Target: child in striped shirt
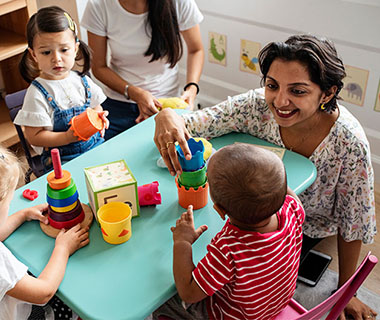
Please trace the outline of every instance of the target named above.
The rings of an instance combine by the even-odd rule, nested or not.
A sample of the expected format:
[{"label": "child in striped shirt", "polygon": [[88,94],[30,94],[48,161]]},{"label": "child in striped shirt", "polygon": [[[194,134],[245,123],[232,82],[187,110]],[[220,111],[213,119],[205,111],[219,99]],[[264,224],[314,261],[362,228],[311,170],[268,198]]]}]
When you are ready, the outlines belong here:
[{"label": "child in striped shirt", "polygon": [[[208,178],[211,197],[214,203],[214,207],[222,219],[228,218],[224,226],[207,247],[208,253],[195,267],[192,260],[192,245],[208,227],[204,225],[194,229],[192,206],[176,221],[176,226],[172,228],[174,244],[173,266],[174,278],[179,295],[175,296],[154,312],[153,317],[157,318],[162,315],[177,319],[272,319],[286,307],[295,291],[302,241],[302,226],[305,216],[303,208],[297,196],[287,186],[285,169],[279,157],[270,151],[250,144],[234,144],[221,149],[211,157],[208,168]],[[192,305],[184,308],[181,300]]]}]

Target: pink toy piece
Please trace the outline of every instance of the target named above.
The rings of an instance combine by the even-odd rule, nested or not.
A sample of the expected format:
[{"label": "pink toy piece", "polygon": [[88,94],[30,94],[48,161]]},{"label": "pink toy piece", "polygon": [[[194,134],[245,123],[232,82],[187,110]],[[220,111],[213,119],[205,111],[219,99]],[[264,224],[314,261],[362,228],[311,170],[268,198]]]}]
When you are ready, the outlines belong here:
[{"label": "pink toy piece", "polygon": [[25,198],[32,201],[38,197],[38,192],[35,190],[25,189],[22,194],[24,198]]},{"label": "pink toy piece", "polygon": [[154,181],[154,182],[140,186],[138,186],[138,191],[139,205],[142,206],[154,205],[161,204],[161,195],[158,191],[158,185],[159,185],[158,181]]},{"label": "pink toy piece", "polygon": [[60,151],[56,148],[55,148],[51,150],[51,156],[54,170],[55,178],[58,179],[62,178],[63,176],[62,168],[61,166],[61,162],[59,152]]}]

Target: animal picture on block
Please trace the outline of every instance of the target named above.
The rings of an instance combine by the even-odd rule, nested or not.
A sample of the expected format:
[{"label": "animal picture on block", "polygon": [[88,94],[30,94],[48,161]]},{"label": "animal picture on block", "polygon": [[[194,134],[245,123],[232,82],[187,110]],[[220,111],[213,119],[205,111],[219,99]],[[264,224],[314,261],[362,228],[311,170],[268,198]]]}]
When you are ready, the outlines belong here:
[{"label": "animal picture on block", "polygon": [[255,74],[260,75],[260,71],[258,63],[258,54],[261,48],[261,44],[256,42],[241,39],[240,62],[240,70],[246,72]]},{"label": "animal picture on block", "polygon": [[340,97],[341,96],[345,102],[351,103],[359,106],[363,106],[365,97],[367,84],[369,75],[369,71],[355,67],[350,66],[345,64],[346,76],[343,80],[344,86],[340,93]]},{"label": "animal picture on block", "polygon": [[209,62],[219,64],[225,66],[226,66],[227,44],[227,40],[226,35],[221,34],[214,32],[209,32],[209,39],[208,58]]},{"label": "animal picture on block", "polygon": [[89,204],[96,218],[98,209],[103,205],[108,203],[117,201],[126,203],[131,207],[132,213],[132,217],[138,216],[140,211],[138,199],[137,182],[124,160],[119,160],[112,162],[87,168],[84,169],[86,185],[88,194]]}]

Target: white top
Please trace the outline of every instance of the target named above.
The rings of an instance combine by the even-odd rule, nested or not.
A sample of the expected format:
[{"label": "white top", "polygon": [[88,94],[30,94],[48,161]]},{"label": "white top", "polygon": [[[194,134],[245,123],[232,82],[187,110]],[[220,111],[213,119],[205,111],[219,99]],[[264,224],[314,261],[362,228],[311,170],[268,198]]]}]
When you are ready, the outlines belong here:
[{"label": "white top", "polygon": [[[90,32],[98,36],[107,37],[107,41],[110,53],[110,60],[109,67],[130,84],[139,87],[152,93],[156,98],[165,97],[174,97],[179,95],[178,66],[170,69],[164,58],[160,60],[149,63],[150,57],[144,57],[144,54],[148,48],[151,40],[151,31],[150,26],[146,26],[146,21],[148,16],[148,12],[141,14],[133,14],[127,11],[120,5],[119,0],[89,0],[80,25],[85,28]],[[188,30],[198,24],[203,20],[203,16],[199,10],[194,0],[174,0],[180,31]],[[121,101],[127,101],[124,95],[122,95],[106,87],[105,92],[108,97]]]},{"label": "white top", "polygon": [[[314,238],[322,238],[340,233],[346,241],[361,240],[365,243],[373,242],[376,231],[376,224],[374,194],[374,175],[371,160],[369,144],[363,129],[357,119],[343,106],[339,105],[339,116],[327,135],[309,158],[314,164],[317,170],[316,181],[299,196],[304,206],[306,217],[303,227],[304,233],[308,236]],[[244,132],[258,137],[281,147],[285,147],[280,134],[279,127],[266,103],[263,89],[255,89],[228,99],[213,107],[183,115],[188,129],[191,135],[212,138],[232,132]]]},{"label": "white top", "polygon": [[32,305],[28,303],[7,295],[5,293],[14,288],[18,281],[20,281],[27,273],[27,266],[20,262],[16,258],[1,241],[0,244],[0,320],[27,319],[31,312]]},{"label": "white top", "polygon": [[[24,126],[35,127],[42,127],[46,130],[52,131],[54,123],[54,110],[49,104],[42,92],[35,85],[30,85],[26,93],[22,109],[18,113],[14,121],[15,124]],[[59,108],[63,110],[69,109],[76,106],[84,106],[86,99],[85,89],[81,77],[76,72],[71,71],[66,79],[56,80],[47,80],[39,77],[35,79],[46,89],[49,94],[53,96]],[[102,103],[106,97],[101,88],[93,82],[90,78],[85,76],[91,91],[91,98],[90,107],[93,108]],[[32,146],[39,155],[43,152],[43,147]]]}]

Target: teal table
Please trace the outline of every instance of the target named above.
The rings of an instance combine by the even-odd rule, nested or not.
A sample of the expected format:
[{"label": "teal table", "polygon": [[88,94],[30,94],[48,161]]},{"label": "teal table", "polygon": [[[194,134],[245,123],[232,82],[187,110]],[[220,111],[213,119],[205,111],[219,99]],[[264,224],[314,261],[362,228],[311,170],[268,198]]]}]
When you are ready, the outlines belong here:
[{"label": "teal table", "polygon": [[[64,278],[57,293],[60,298],[84,319],[143,319],[175,293],[175,287],[172,271],[172,236],[170,228],[184,210],[178,205],[177,190],[174,179],[166,169],[160,168],[156,165],[159,154],[153,142],[154,122],[152,118],[62,166],[71,173],[79,191],[80,200],[86,204],[88,200],[83,168],[98,165],[124,158],[140,185],[159,180],[159,190],[162,196],[162,204],[155,207],[141,207],[140,217],[132,219],[132,237],[128,242],[118,245],[110,245],[103,240],[100,229],[95,221],[90,228],[90,244],[76,252],[70,257]],[[54,246],[54,240],[43,233],[37,221],[25,223],[4,242],[17,258],[27,265],[35,276],[39,275],[48,261]],[[308,159],[287,150],[283,158],[287,172],[289,185],[297,193],[302,193],[314,180],[317,174],[314,166]],[[193,256],[196,264],[205,254],[207,245],[215,234],[220,230],[224,223],[214,211],[210,199],[207,206],[194,212],[196,226],[207,224],[209,228],[193,246]],[[26,186],[30,189],[37,190],[40,196],[32,203],[22,197],[22,192],[26,187],[16,190],[10,213],[29,206],[45,202],[46,194],[46,174]],[[211,140],[215,149],[237,141],[258,144],[270,144],[248,135],[233,133]]]}]

